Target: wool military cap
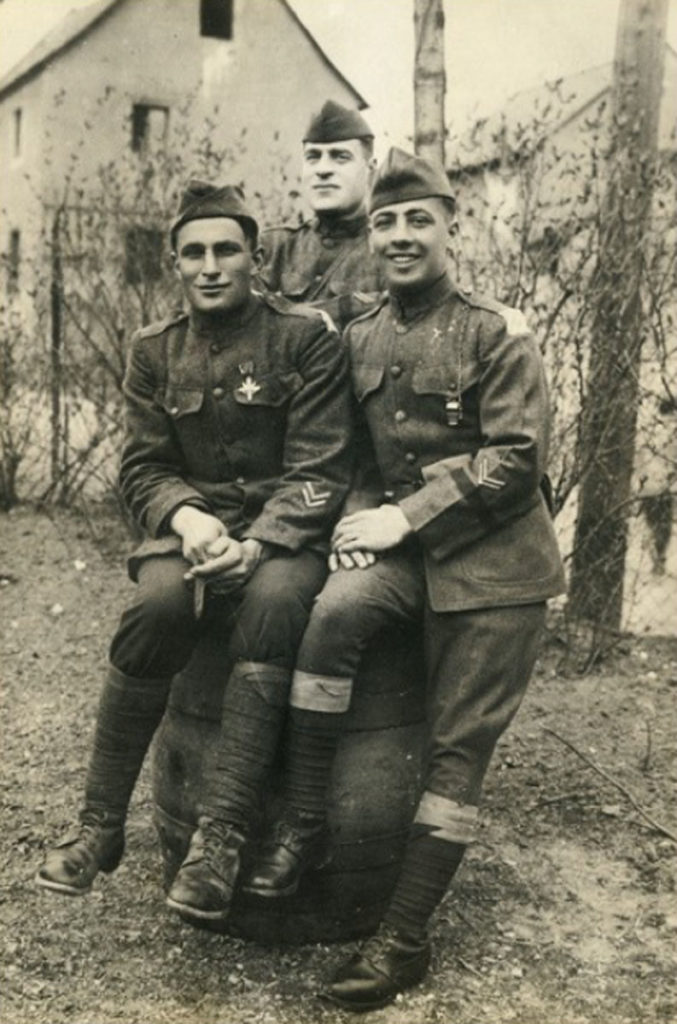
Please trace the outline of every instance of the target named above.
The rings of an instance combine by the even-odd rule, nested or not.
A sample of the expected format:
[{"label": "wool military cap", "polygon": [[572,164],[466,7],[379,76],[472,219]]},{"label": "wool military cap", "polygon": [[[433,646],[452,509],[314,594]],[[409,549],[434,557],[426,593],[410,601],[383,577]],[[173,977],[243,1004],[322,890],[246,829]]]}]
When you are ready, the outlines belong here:
[{"label": "wool military cap", "polygon": [[373,139],[373,133],[368,124],[357,110],[346,108],[329,99],[319,112],[313,116],[304,136],[303,142],[320,143],[328,143],[353,139]]},{"label": "wool military cap", "polygon": [[229,185],[219,186],[197,179],[191,179],[187,184],[181,198],[176,216],[170,227],[171,246],[175,245],[177,232],[181,226],[192,220],[219,217],[231,218],[241,223],[244,233],[256,239],[258,232],[257,222],[245,205],[243,193],[238,187]]},{"label": "wool military cap", "polygon": [[393,146],[377,170],[372,185],[369,200],[369,213],[385,206],[417,199],[441,197],[454,202],[454,197],[447,178],[442,168],[431,164],[422,158],[410,154]]}]

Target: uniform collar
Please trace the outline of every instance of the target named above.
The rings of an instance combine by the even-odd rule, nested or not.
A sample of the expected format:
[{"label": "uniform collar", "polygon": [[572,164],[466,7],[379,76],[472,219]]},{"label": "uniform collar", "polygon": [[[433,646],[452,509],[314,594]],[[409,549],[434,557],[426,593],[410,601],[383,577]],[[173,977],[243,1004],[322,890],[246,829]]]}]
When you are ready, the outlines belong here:
[{"label": "uniform collar", "polygon": [[402,321],[410,321],[438,305],[455,292],[455,286],[446,272],[441,277],[423,289],[415,292],[389,293],[389,299],[390,307],[396,318]]},{"label": "uniform collar", "polygon": [[194,333],[199,336],[208,336],[212,337],[221,333],[228,333],[244,325],[252,318],[261,301],[253,291],[244,305],[233,311],[213,314],[191,309],[189,316],[190,325]]},{"label": "uniform collar", "polygon": [[347,216],[339,214],[329,215],[318,215],[313,222],[315,229],[321,237],[342,238],[354,238],[367,231],[368,217],[365,211],[356,215]]}]

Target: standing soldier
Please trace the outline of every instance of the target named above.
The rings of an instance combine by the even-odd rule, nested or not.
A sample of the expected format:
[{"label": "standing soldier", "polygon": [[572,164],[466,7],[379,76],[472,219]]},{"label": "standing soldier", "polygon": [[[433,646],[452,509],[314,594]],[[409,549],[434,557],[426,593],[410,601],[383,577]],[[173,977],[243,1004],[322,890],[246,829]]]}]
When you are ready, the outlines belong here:
[{"label": "standing soldier", "polygon": [[311,303],[328,312],[339,328],[374,304],[385,283],[369,248],[366,203],[370,174],[374,165],[372,131],[360,113],[329,100],[311,121],[303,140],[302,183],[305,199],[315,215],[297,227],[273,227],[261,235],[266,260],[260,277],[266,288],[295,302]]},{"label": "standing soldier", "polygon": [[272,760],[285,710],[296,652],[314,596],[326,576],[326,539],[346,492],[349,477],[347,360],[340,345],[316,311],[301,311],[252,291],[252,278],[261,261],[256,225],[236,188],[190,182],[171,230],[174,265],[190,311],[142,329],[133,339],[124,386],[127,432],[121,467],[121,488],[128,507],[149,536],[130,560],[130,573],[138,585],[134,601],[123,615],[110,649],[110,663],[99,707],[79,826],[49,853],[36,875],[39,886],[72,896],[87,892],[98,872],[115,870],[124,851],[124,825],[130,797],[150,742],[164,712],[172,677],[185,666],[204,630],[228,630],[230,645],[224,676],[224,724],[217,761],[206,774],[198,834],[191,847],[193,867],[202,876],[199,898],[183,887],[175,892],[173,905],[193,899],[192,916],[209,919],[225,917],[252,808]]},{"label": "standing soldier", "polygon": [[535,662],[547,598],[563,591],[563,572],[551,519],[541,488],[547,457],[549,418],[545,378],[539,350],[520,312],[458,290],[447,273],[447,252],[455,226],[454,200],[445,175],[424,161],[393,148],[377,174],[370,201],[372,244],[387,277],[389,293],[380,306],[352,323],[347,330],[354,389],[371,441],[383,488],[370,505],[343,516],[333,533],[334,570],[316,601],[299,653],[293,681],[284,789],[287,809],[245,888],[270,899],[294,892],[301,874],[321,853],[331,763],[363,649],[385,623],[422,621],[429,686],[427,755],[421,793],[395,891],[379,931],[335,976],[323,995],[343,1008],[364,1011],[383,1006],[426,975],[431,953],[426,928],[475,834],[482,782],[496,743],[519,706]]}]

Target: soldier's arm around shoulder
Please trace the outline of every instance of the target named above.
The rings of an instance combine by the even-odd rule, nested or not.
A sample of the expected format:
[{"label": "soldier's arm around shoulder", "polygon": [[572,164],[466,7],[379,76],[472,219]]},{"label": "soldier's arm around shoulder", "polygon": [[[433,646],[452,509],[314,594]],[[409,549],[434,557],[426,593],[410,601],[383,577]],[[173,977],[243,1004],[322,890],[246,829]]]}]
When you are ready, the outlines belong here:
[{"label": "soldier's arm around shoulder", "polygon": [[263,251],[263,262],[260,270],[256,276],[256,284],[262,288],[275,294],[281,287],[281,275],[285,262],[287,250],[294,236],[294,229],[286,224],[265,229],[260,235],[260,244]]}]

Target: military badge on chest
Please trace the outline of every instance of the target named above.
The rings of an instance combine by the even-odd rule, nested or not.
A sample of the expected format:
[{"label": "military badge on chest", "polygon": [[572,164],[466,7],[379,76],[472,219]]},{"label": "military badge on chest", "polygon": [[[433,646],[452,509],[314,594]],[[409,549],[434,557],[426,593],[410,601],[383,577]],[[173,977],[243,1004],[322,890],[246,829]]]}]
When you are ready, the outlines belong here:
[{"label": "military badge on chest", "polygon": [[251,402],[254,396],[261,390],[261,386],[257,383],[254,377],[254,366],[253,361],[246,361],[239,364],[238,368],[243,379],[239,386],[237,387],[236,392],[244,397],[246,401]]}]

